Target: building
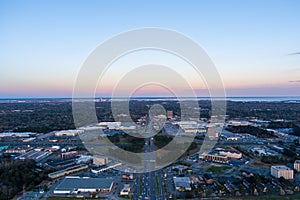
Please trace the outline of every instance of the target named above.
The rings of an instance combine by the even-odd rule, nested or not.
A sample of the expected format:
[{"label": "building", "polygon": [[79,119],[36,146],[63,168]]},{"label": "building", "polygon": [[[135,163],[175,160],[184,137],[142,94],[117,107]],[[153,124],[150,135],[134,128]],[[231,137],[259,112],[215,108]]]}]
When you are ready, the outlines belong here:
[{"label": "building", "polygon": [[36,138],[37,137],[28,137],[30,138],[26,138],[22,139],[22,143],[23,141],[25,143],[34,141]]},{"label": "building", "polygon": [[228,121],[228,125],[233,126],[248,126],[252,125],[252,123],[247,121],[242,121],[234,120],[230,120],[232,121]]},{"label": "building", "polygon": [[25,138],[26,137],[32,137],[37,135],[36,133],[28,132],[4,132],[0,133],[0,138],[12,137],[16,138],[17,137]]},{"label": "building", "polygon": [[52,154],[51,152],[43,151],[29,150],[31,151],[26,152],[21,155],[15,158],[18,159],[23,160],[27,159],[31,159],[35,161],[35,162],[39,162],[44,159],[51,155]]},{"label": "building", "polygon": [[20,154],[25,153],[33,148],[29,147],[26,147],[22,148],[18,147],[13,147],[11,148],[7,148],[4,153],[9,154]]},{"label": "building", "polygon": [[294,169],[298,171],[299,173],[300,169],[300,160],[296,160],[294,163]]},{"label": "building", "polygon": [[174,185],[175,185],[175,189],[179,191],[191,191],[191,182],[189,177],[173,177]]},{"label": "building", "polygon": [[55,136],[58,137],[66,136],[71,137],[77,136],[78,135],[84,132],[84,130],[65,130],[61,131],[55,132]]},{"label": "building", "polygon": [[117,164],[112,164],[108,166],[106,165],[104,165],[100,167],[95,169],[91,169],[91,172],[97,174],[101,173],[105,171],[107,171],[111,169],[113,169],[122,165],[122,163],[115,163]]},{"label": "building", "polygon": [[172,119],[173,117],[173,111],[168,110],[167,113],[167,117],[168,119]]},{"label": "building", "polygon": [[128,196],[131,190],[130,184],[124,184],[124,185],[121,191],[120,192],[120,196]]},{"label": "building", "polygon": [[75,161],[77,164],[88,163],[92,161],[93,160],[93,156],[89,155],[80,155]]},{"label": "building", "polygon": [[176,123],[178,124],[178,125],[183,132],[186,133],[192,134],[193,133],[206,133],[206,128],[202,126],[195,121],[181,121]]},{"label": "building", "polygon": [[220,153],[212,152],[210,153],[204,153],[201,155],[199,155],[199,159],[206,160],[214,162],[223,163],[228,163],[228,156],[219,154]]},{"label": "building", "polygon": [[61,153],[61,158],[64,159],[73,158],[77,156],[78,154],[78,152],[76,151],[69,151],[71,152],[67,152]]},{"label": "building", "polygon": [[48,174],[48,177],[53,179],[56,178],[60,177],[65,176],[72,173],[78,172],[82,170],[88,169],[88,165],[86,165],[80,164],[82,165],[77,165],[69,167],[65,169],[61,170]]},{"label": "building", "polygon": [[227,150],[223,150],[218,152],[220,153],[218,154],[226,156],[231,159],[241,159],[242,157],[242,153],[238,152],[239,151]]},{"label": "building", "polygon": [[96,125],[104,129],[115,129],[120,128],[122,123],[120,122],[101,122]]},{"label": "building", "polygon": [[271,174],[273,177],[278,178],[282,177],[286,179],[293,179],[294,177],[294,171],[291,169],[285,166],[271,166]]},{"label": "building", "polygon": [[122,181],[129,182],[127,181],[132,181],[133,179],[133,174],[123,174],[122,177]]},{"label": "building", "polygon": [[58,186],[54,189],[53,194],[61,194],[59,195],[65,194],[65,195],[69,194],[88,193],[86,192],[92,193],[96,192],[105,193],[109,193],[111,190],[113,186],[113,178],[110,177],[106,178],[100,178],[80,177],[65,177]]},{"label": "building", "polygon": [[281,154],[284,150],[284,148],[282,147],[280,147],[276,145],[269,145],[270,148],[275,149],[273,150],[280,152]]},{"label": "building", "polygon": [[96,165],[102,166],[103,165],[107,165],[108,163],[108,157],[100,156],[93,156],[93,164]]},{"label": "building", "polygon": [[256,154],[260,156],[264,156],[267,155],[266,149],[263,147],[255,147],[250,149],[251,152]]}]

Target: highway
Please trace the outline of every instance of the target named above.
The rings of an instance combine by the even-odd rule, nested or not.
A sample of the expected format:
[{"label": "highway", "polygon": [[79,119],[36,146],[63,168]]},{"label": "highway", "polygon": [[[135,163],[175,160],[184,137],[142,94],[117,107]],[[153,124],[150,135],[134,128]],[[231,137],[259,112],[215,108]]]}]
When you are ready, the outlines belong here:
[{"label": "highway", "polygon": [[[155,171],[156,162],[156,158],[154,145],[154,141],[152,137],[147,137],[145,140],[144,153],[145,151],[144,167],[144,171],[146,172],[141,175],[141,182],[137,179],[136,183],[136,187],[137,189],[140,187],[139,184],[142,184],[142,188],[141,199],[159,200],[163,200],[167,199],[166,196],[164,188],[164,181],[163,179],[161,170]],[[148,134],[146,135],[152,135],[154,134],[149,134],[152,130],[152,126],[151,119],[149,119],[148,128]],[[136,198],[138,191],[139,190],[135,190],[134,198],[135,196]]]}]

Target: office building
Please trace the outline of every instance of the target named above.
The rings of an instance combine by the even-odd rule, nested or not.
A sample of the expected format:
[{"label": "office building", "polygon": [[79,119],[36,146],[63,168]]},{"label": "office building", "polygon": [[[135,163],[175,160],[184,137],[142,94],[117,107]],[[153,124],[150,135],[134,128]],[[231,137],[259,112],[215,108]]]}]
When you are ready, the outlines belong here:
[{"label": "office building", "polygon": [[286,179],[293,179],[294,171],[291,169],[285,166],[271,166],[271,175],[276,178],[278,178],[282,177]]},{"label": "office building", "polygon": [[294,169],[298,171],[299,173],[300,169],[300,160],[296,160],[294,163]]}]

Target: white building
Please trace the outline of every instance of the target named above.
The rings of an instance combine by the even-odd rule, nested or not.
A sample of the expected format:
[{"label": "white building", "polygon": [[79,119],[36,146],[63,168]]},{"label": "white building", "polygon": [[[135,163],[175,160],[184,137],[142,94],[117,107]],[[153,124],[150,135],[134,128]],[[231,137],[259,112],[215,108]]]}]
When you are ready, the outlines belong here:
[{"label": "white building", "polygon": [[293,179],[294,177],[294,171],[291,169],[285,166],[271,166],[271,175],[275,177],[275,178],[279,178],[282,177],[286,179]]},{"label": "white building", "polygon": [[220,156],[221,155],[224,155],[228,157],[229,158],[234,159],[238,159],[242,158],[242,153],[236,151],[228,150],[221,150],[223,151],[219,151]]},{"label": "white building", "polygon": [[100,156],[93,156],[93,164],[97,165],[101,165],[99,166],[103,165],[107,165],[108,163],[108,157]]},{"label": "white building", "polygon": [[120,195],[123,196],[128,196],[131,190],[130,184],[124,184],[124,185],[121,191],[120,190]]},{"label": "white building", "polygon": [[93,157],[89,155],[79,155],[81,156],[74,161],[78,164],[85,163],[91,162],[89,161],[93,160]]},{"label": "white building", "polygon": [[61,131],[55,132],[55,136],[58,137],[64,136],[73,137],[78,135],[84,132],[84,130],[65,130]]},{"label": "white building", "polygon": [[294,163],[294,169],[298,171],[299,173],[300,169],[300,160],[296,160]]},{"label": "white building", "polygon": [[111,190],[113,186],[113,178],[109,177],[110,178],[100,178],[80,177],[73,177],[69,176],[62,180],[60,184],[57,185],[53,192],[55,194],[74,194],[90,192],[96,192],[98,191],[104,193],[109,193]]},{"label": "white building", "polygon": [[115,129],[117,129],[121,127],[121,122],[101,122],[96,125],[102,128]]},{"label": "white building", "polygon": [[177,123],[181,129],[185,133],[206,133],[206,128],[203,126],[202,126],[195,121],[179,121],[181,122],[177,122]]},{"label": "white building", "polygon": [[247,126],[252,125],[252,123],[247,121],[232,120],[230,121],[228,121],[228,125],[233,126]]}]

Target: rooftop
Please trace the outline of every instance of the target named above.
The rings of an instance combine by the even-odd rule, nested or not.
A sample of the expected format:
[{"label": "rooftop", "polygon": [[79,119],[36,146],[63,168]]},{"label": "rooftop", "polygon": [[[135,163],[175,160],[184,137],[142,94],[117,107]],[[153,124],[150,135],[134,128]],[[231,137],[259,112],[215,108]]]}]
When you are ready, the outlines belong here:
[{"label": "rooftop", "polygon": [[95,188],[97,189],[102,188],[109,189],[113,183],[113,178],[109,177],[105,178],[97,178],[83,177],[79,177],[69,176],[62,180],[60,184],[57,186],[55,190],[65,190],[84,189],[90,189]]},{"label": "rooftop", "polygon": [[272,166],[271,168],[279,170],[291,170],[289,167],[285,166]]}]

